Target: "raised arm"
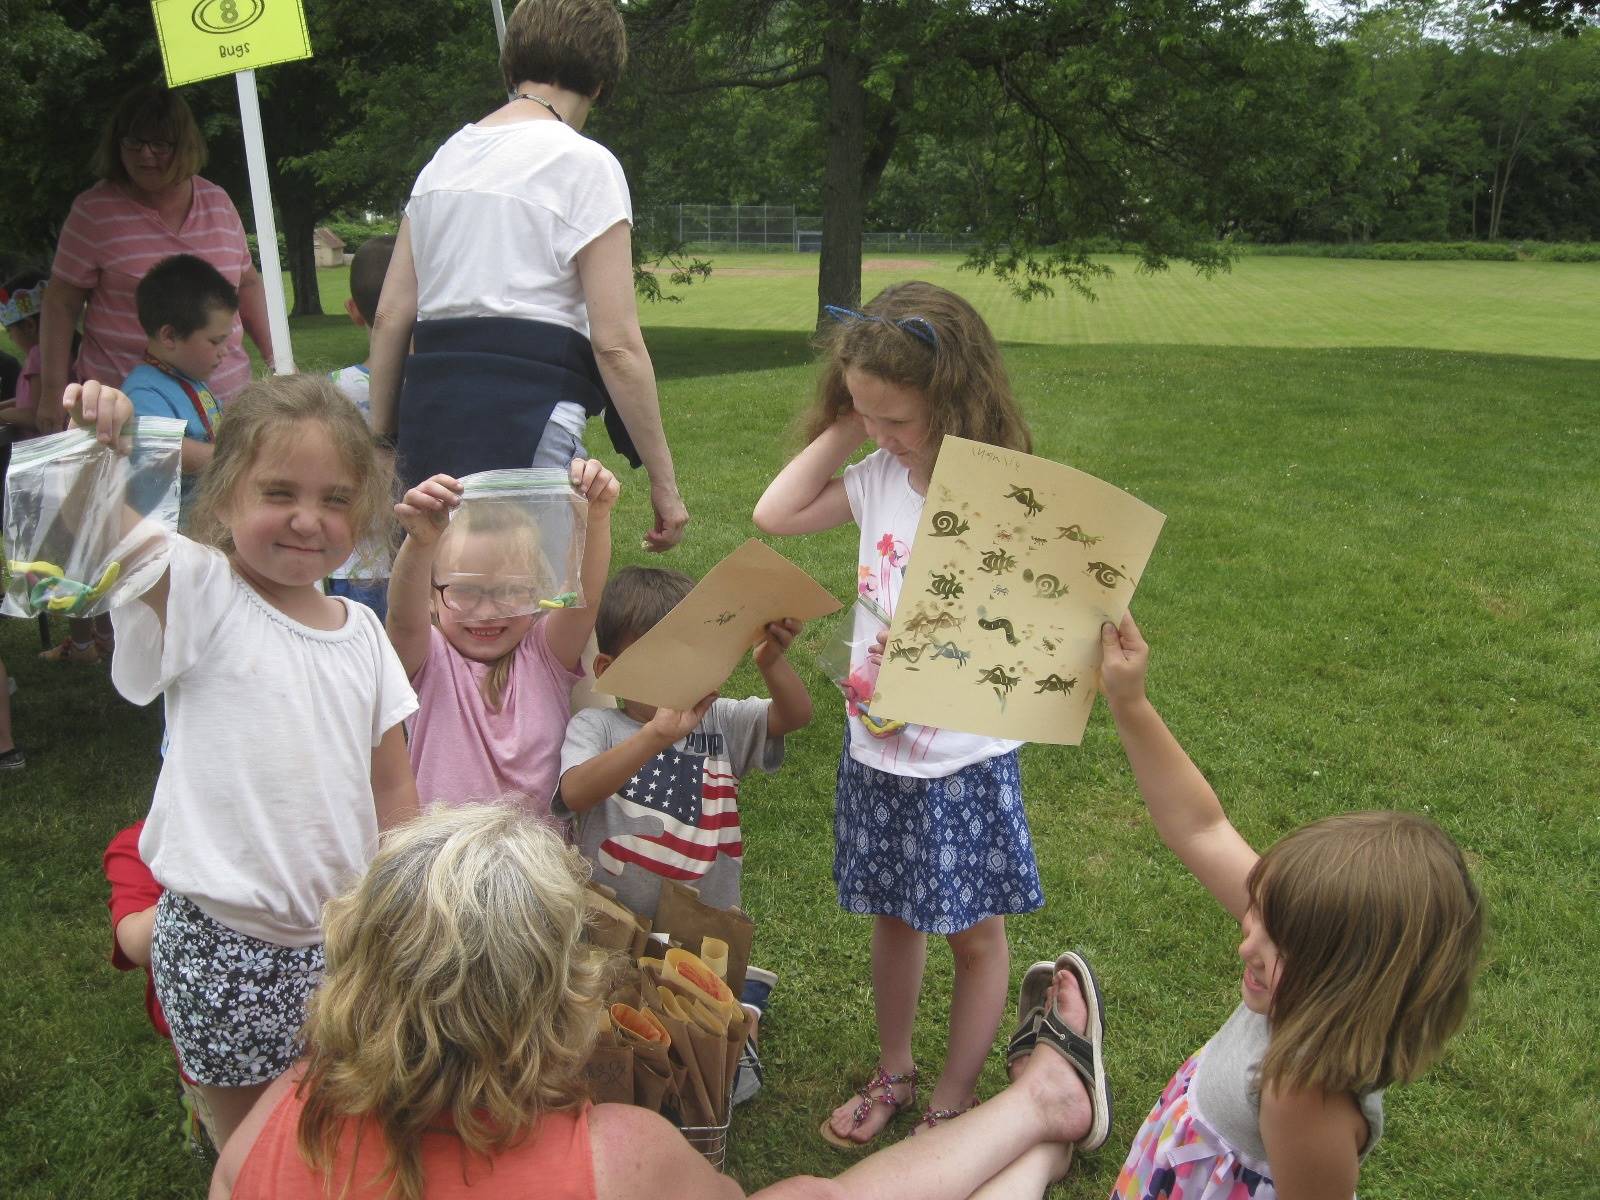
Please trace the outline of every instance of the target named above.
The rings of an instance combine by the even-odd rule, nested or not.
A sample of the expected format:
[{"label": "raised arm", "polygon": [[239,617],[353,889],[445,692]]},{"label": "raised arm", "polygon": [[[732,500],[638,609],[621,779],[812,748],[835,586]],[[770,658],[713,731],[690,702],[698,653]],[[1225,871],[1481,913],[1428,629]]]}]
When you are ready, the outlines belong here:
[{"label": "raised arm", "polygon": [[562,803],[572,813],[582,813],[601,803],[626,784],[628,780],[656,755],[676,744],[695,729],[716,697],[715,693],[705,697],[691,710],[658,709],[647,723],[623,741],[568,769],[561,777],[559,787]]},{"label": "raised arm", "polygon": [[[131,400],[117,389],[91,381],[86,383],[68,385],[61,399],[61,406],[70,420],[85,429],[94,432],[98,441],[126,455],[130,442],[122,437],[123,431],[136,414]],[[164,633],[170,572],[164,569],[157,582],[138,598],[151,609]],[[124,510],[124,533],[138,525],[145,518],[130,506]]]},{"label": "raised arm", "polygon": [[766,684],[771,700],[767,716],[767,734],[772,737],[783,736],[804,727],[811,721],[813,706],[809,691],[787,658],[787,651],[801,630],[802,622],[791,618],[778,622],[769,623],[766,627],[767,638],[756,647],[753,655],[754,661]]},{"label": "raised arm", "polygon": [[656,552],[669,549],[681,540],[690,517],[678,491],[673,462],[663,426],[654,371],[639,325],[634,287],[630,226],[621,220],[578,251],[576,262],[589,320],[591,341],[599,370],[613,404],[631,436],[650,481],[651,502],[656,521],[644,540],[645,549]]},{"label": "raised arm", "polygon": [[448,524],[450,512],[461,503],[462,484],[451,476],[438,474],[409,490],[394,510],[406,534],[390,572],[386,631],[408,677],[414,677],[427,657],[432,624],[432,570],[439,540]]},{"label": "raised arm", "polygon": [[757,503],[753,516],[754,523],[765,533],[785,535],[803,534],[832,529],[853,519],[840,470],[866,439],[865,426],[854,411],[842,414],[838,420],[802,450],[777,475]]},{"label": "raised arm", "polygon": [[1145,804],[1163,841],[1231,914],[1241,920],[1249,904],[1245,884],[1249,872],[1259,857],[1232,826],[1212,788],[1164,723],[1144,693],[1149,649],[1129,612],[1120,627],[1102,626],[1103,685],[1117,729]]},{"label": "raised arm", "polygon": [[614,475],[596,459],[574,460],[571,466],[573,487],[588,500],[584,553],[580,568],[580,578],[585,607],[556,610],[546,617],[545,642],[567,670],[575,670],[596,622],[600,595],[606,583],[612,553],[611,516],[620,493],[620,484]]},{"label": "raised arm", "polygon": [[398,404],[404,364],[417,318],[418,286],[408,217],[401,222],[372,325],[369,349],[369,396],[372,425],[377,436],[392,438],[398,427]]},{"label": "raised arm", "polygon": [[40,392],[36,397],[35,426],[40,433],[54,433],[66,428],[61,400],[65,394],[72,368],[72,340],[79,319],[90,296],[89,290],[70,285],[53,274],[46,287],[41,304],[40,340],[41,362]]}]

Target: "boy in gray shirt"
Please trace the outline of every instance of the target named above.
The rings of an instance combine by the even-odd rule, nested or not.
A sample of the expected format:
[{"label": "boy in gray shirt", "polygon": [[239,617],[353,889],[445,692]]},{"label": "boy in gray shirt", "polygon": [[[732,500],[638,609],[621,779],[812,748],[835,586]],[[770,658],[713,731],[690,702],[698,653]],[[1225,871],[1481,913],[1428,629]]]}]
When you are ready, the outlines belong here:
[{"label": "boy in gray shirt", "polygon": [[[808,724],[812,709],[810,695],[784,654],[801,627],[796,620],[767,625],[767,638],[754,650],[754,660],[773,698],[731,700],[708,694],[691,710],[672,710],[626,701],[620,709],[581,709],[568,724],[561,756],[561,779],[552,812],[576,817],[576,843],[595,868],[595,879],[615,889],[619,901],[643,917],[655,917],[663,879],[675,879],[697,888],[703,901],[720,909],[739,905],[743,851],[737,804],[739,780],[754,769],[774,772],[782,763],[785,735]],[[678,572],[631,566],[611,577],[599,602],[594,675],[599,678],[618,655],[665,616],[692,588],[695,581]]]}]

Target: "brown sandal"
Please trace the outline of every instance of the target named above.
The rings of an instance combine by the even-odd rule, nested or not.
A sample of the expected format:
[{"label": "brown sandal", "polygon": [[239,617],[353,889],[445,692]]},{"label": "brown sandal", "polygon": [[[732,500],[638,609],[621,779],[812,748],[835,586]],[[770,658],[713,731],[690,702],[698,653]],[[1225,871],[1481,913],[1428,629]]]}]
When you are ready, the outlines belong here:
[{"label": "brown sandal", "polygon": [[[887,1128],[901,1108],[916,1103],[918,1072],[915,1068],[904,1074],[889,1074],[880,1063],[866,1085],[856,1091],[861,1100],[851,1114],[852,1131],[863,1123],[875,1105],[882,1104],[891,1108],[891,1116],[882,1128]],[[830,1144],[840,1149],[853,1150],[868,1146],[873,1139],[858,1141],[838,1135],[832,1128],[830,1115],[819,1127],[819,1135]],[[899,1084],[910,1084],[910,1094],[904,1101],[897,1098],[892,1089]]]}]

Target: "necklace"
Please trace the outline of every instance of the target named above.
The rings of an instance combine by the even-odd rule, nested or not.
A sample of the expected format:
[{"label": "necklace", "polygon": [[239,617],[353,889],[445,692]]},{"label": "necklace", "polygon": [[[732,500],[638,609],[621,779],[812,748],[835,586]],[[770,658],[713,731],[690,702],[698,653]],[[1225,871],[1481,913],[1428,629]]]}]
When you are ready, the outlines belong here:
[{"label": "necklace", "polygon": [[513,100],[530,100],[542,106],[560,123],[566,124],[565,119],[549,100],[539,95],[522,93],[518,92],[513,95]]}]

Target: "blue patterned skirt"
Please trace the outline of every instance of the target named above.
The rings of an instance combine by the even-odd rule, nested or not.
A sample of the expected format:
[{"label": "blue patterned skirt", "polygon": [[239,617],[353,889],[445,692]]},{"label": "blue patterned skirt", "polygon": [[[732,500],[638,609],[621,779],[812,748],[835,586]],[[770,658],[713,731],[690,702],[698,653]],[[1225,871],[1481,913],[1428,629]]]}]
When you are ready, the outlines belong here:
[{"label": "blue patterned skirt", "polygon": [[836,789],[834,876],[841,906],[851,913],[893,916],[922,932],[949,935],[966,929],[991,916],[1037,911],[1044,901],[1030,832],[1022,802],[1017,753],[1013,751],[967,766],[946,777],[928,779],[888,774],[851,759],[847,745],[840,759]]}]

